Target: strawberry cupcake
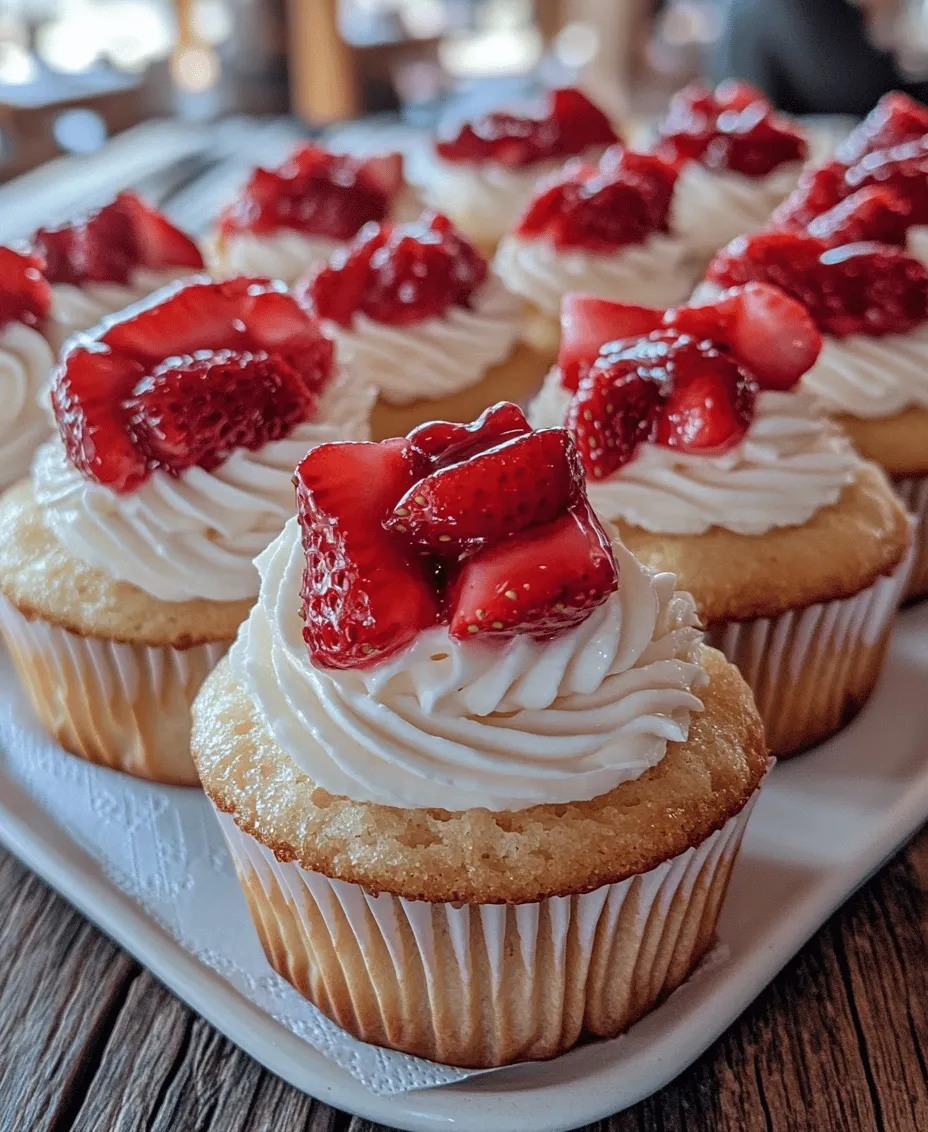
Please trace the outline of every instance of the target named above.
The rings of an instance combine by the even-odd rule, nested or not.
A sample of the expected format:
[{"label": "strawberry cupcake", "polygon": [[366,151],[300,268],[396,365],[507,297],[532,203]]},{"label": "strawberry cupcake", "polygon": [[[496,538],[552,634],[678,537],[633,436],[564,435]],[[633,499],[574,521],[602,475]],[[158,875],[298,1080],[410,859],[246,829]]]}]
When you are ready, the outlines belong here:
[{"label": "strawberry cupcake", "polygon": [[293,469],[309,447],[336,439],[365,437],[371,394],[334,370],[332,344],[290,296],[267,282],[241,279],[219,285],[200,278],[155,296],[147,306],[132,308],[71,346],[56,375],[50,394],[59,434],[36,453],[31,479],[11,488],[0,502],[0,628],[27,694],[45,727],[66,749],[89,760],[162,782],[194,783],[196,776],[189,754],[189,705],[202,680],[228,646],[259,589],[253,558],[280,532],[291,508]]},{"label": "strawberry cupcake", "polygon": [[425,204],[448,215],[478,247],[491,256],[499,241],[516,225],[540,180],[555,173],[569,158],[580,157],[595,162],[606,148],[620,140],[606,115],[578,90],[567,88],[549,92],[533,114],[487,113],[460,126],[453,134],[434,140],[411,160],[410,176],[418,186]]},{"label": "strawberry cupcake", "polygon": [[777,114],[764,94],[745,83],[725,82],[713,91],[699,85],[688,86],[673,97],[668,114],[661,124],[654,151],[676,165],[679,171],[672,203],[670,226],[688,245],[695,261],[702,267],[713,253],[737,235],[764,227],[773,211],[795,187],[808,151],[805,137],[789,120]]},{"label": "strawberry cupcake", "polygon": [[442,1062],[482,1067],[556,1056],[586,1035],[613,1037],[668,995],[692,970],[711,942],[742,831],[767,768],[762,729],[745,682],[718,652],[703,647],[692,598],[674,590],[673,575],[649,571],[598,523],[589,506],[574,445],[563,428],[532,432],[515,405],[500,403],[469,427],[439,421],[380,444],[325,445],[311,452],[297,470],[298,515],[258,561],[262,582],[258,604],[194,703],[194,758],[220,819],[267,956],[274,967],[319,1008],[358,1038]]},{"label": "strawberry cupcake", "polygon": [[523,303],[489,272],[486,261],[444,216],[426,212],[417,222],[400,225],[371,224],[315,274],[296,285],[295,294],[337,342],[340,360],[360,379],[378,388],[379,400],[371,419],[374,438],[399,435],[422,421],[439,417],[467,421],[501,396],[520,401],[538,390],[548,361],[520,342],[524,323]]},{"label": "strawberry cupcake", "polygon": [[50,431],[48,419],[39,402],[39,395],[54,367],[54,356],[42,331],[51,305],[51,291],[44,273],[44,263],[40,257],[0,246],[0,407],[0,487],[5,487],[27,474],[34,450]]},{"label": "strawberry cupcake", "polygon": [[601,518],[615,523],[631,552],[653,568],[676,572],[680,585],[692,593],[707,625],[708,639],[739,666],[755,695],[772,753],[785,757],[815,744],[847,722],[870,694],[879,673],[888,632],[908,570],[909,520],[879,468],[862,460],[809,394],[795,391],[797,381],[815,362],[822,340],[803,307],[773,287],[755,283],[729,290],[708,304],[656,311],[574,295],[565,300],[561,362],[532,411],[536,425],[565,422],[577,441],[592,504]]},{"label": "strawberry cupcake", "polygon": [[918,522],[915,561],[906,594],[911,598],[928,593],[928,268],[900,247],[871,243],[853,243],[833,247],[811,234],[812,224],[807,232],[770,232],[736,240],[712,261],[706,279],[719,288],[757,279],[776,284],[804,304],[824,337],[820,357],[802,379],[803,388],[816,396],[850,436],[859,452],[885,469]]},{"label": "strawberry cupcake", "polygon": [[258,168],[222,214],[209,241],[210,269],[215,276],[262,275],[291,283],[328,259],[337,248],[351,240],[366,223],[403,219],[416,212],[411,192],[404,184],[402,158],[398,153],[362,159],[346,154],[337,154],[311,143],[298,148],[282,166],[272,170]]},{"label": "strawberry cupcake", "polygon": [[96,213],[56,229],[40,229],[33,238],[33,249],[44,259],[52,293],[51,307],[45,325],[45,333],[56,353],[72,334],[94,327],[101,319],[142,299],[165,285],[204,270],[204,261],[195,242],[132,192],[123,192]]},{"label": "strawberry cupcake", "polygon": [[656,155],[638,153],[613,145],[596,165],[576,159],[539,187],[512,234],[501,240],[493,268],[511,292],[523,296],[532,308],[525,337],[541,349],[556,353],[560,335],[560,305],[565,293],[580,292],[621,301],[661,306],[683,300],[692,290],[696,274],[688,264],[689,250],[671,229],[670,212],[677,174],[674,166]]}]

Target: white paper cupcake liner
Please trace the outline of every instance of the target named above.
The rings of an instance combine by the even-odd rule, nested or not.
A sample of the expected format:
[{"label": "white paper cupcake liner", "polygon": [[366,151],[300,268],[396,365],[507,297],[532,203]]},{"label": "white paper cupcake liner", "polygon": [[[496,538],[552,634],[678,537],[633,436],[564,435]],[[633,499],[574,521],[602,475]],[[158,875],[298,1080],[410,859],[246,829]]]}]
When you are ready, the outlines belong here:
[{"label": "white paper cupcake liner", "polygon": [[190,706],[200,686],[229,646],[227,642],[208,643],[185,650],[117,643],[74,634],[39,619],[29,620],[6,600],[0,600],[0,627],[21,682],[43,726],[67,750],[90,761],[158,782],[195,785],[199,780],[190,754]]},{"label": "white paper cupcake liner", "polygon": [[913,600],[928,595],[928,476],[915,476],[893,480],[893,486],[914,519],[914,559],[909,579],[903,595],[904,599]]},{"label": "white paper cupcake liner", "polygon": [[699,845],[641,875],[582,894],[553,897],[523,905],[429,903],[380,894],[279,861],[267,847],[241,831],[227,814],[218,815],[261,941],[271,965],[336,1023],[362,1040],[453,1065],[484,1067],[553,1056],[573,1046],[583,1033],[610,1038],[624,1030],[682,983],[712,944],[718,917],[745,827],[758,792],[745,807]]},{"label": "white paper cupcake liner", "polygon": [[869,697],[881,671],[887,639],[911,569],[912,548],[894,572],[853,596],[786,612],[778,617],[709,624],[706,640],[737,666],[751,689],[764,724],[769,752],[780,758],[802,751],[828,737],[850,721]]}]

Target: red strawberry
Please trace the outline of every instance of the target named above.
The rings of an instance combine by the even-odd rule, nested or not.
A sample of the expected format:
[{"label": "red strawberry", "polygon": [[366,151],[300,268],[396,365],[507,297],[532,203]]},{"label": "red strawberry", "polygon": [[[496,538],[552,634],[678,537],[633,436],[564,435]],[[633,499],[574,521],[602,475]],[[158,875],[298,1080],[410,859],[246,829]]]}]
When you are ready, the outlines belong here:
[{"label": "red strawberry", "polygon": [[655,438],[656,443],[688,453],[707,455],[719,454],[736,444],[743,438],[751,422],[757,386],[750,377],[731,357],[704,343],[690,343],[683,354],[677,357],[672,387],[664,403]]},{"label": "red strawberry", "polygon": [[531,430],[524,413],[518,406],[509,402],[501,402],[489,408],[474,422],[468,425],[441,421],[424,423],[407,435],[410,443],[431,460],[434,468],[441,468],[461,461]]},{"label": "red strawberry", "polygon": [[186,267],[193,272],[204,270],[204,262],[198,247],[192,239],[173,225],[162,213],[148,205],[134,193],[124,192],[119,194],[114,203],[127,218],[133,235],[137,265],[156,270]]},{"label": "red strawberry", "polygon": [[912,224],[928,224],[928,134],[926,136],[892,148],[871,152],[847,171],[845,178],[849,192],[868,186],[881,186],[891,190],[908,204]]},{"label": "red strawberry", "polygon": [[889,189],[871,186],[859,190],[810,222],[807,231],[830,247],[867,241],[905,246],[908,227],[911,222],[910,207],[904,199]]},{"label": "red strawberry", "polygon": [[251,349],[270,353],[280,357],[299,373],[305,386],[316,393],[322,392],[332,375],[334,367],[334,342],[322,334],[317,322],[309,316],[288,293],[274,289],[265,290],[257,287],[244,300],[240,317]]},{"label": "red strawberry", "polygon": [[645,335],[663,325],[663,310],[615,302],[577,293],[570,293],[563,298],[561,309],[561,341],[558,363],[563,387],[574,392],[606,342]]},{"label": "red strawberry", "polygon": [[720,109],[725,110],[743,111],[753,104],[762,103],[769,105],[769,100],[766,94],[759,88],[743,80],[725,80],[716,87],[714,94],[715,102]]},{"label": "red strawberry", "polygon": [[836,158],[847,166],[853,165],[868,153],[914,140],[928,134],[928,108],[900,91],[893,91],[883,96],[862,122],[853,130],[837,149]]},{"label": "red strawberry", "polygon": [[436,584],[424,559],[415,553],[401,535],[385,530],[382,525],[397,501],[421,475],[421,457],[405,438],[378,443],[322,444],[306,456],[296,471],[297,497],[306,564],[301,595],[304,605],[304,638],[314,663],[331,668],[353,668],[371,664],[405,646],[421,631],[437,623],[440,613]]},{"label": "red strawberry", "polygon": [[845,180],[847,169],[837,161],[803,172],[795,189],[776,209],[771,218],[771,226],[793,230],[802,230],[816,217],[830,210],[849,194],[850,190]]},{"label": "red strawberry", "polygon": [[497,542],[525,529],[552,521],[571,505],[583,492],[583,473],[570,435],[562,427],[524,434],[430,474],[410,488],[397,504],[385,526],[406,535],[413,543],[443,554],[456,554]]},{"label": "red strawberry", "polygon": [[137,383],[123,404],[124,419],[132,437],[152,468],[157,467],[175,475],[195,466],[210,470],[225,461],[236,448],[255,450],[286,435],[295,423],[311,419],[316,407],[316,396],[305,386],[299,374],[279,357],[223,350],[204,355],[171,358]]},{"label": "red strawberry", "polygon": [[578,625],[618,587],[617,569],[608,539],[586,502],[576,509],[547,524],[526,530],[465,561],[449,595],[452,636],[463,639],[480,634],[503,637],[525,632],[543,638]]},{"label": "red strawberry", "polygon": [[7,247],[0,246],[0,331],[11,322],[17,321],[34,327],[47,315],[51,300],[51,290],[44,273],[44,262],[39,256],[19,253]]},{"label": "red strawberry", "polygon": [[145,456],[135,445],[125,428],[122,400],[144,373],[138,362],[117,355],[81,347],[70,351],[55,375],[52,387],[52,406],[68,457],[74,466],[88,478],[120,492],[130,491],[139,486],[149,474]]},{"label": "red strawberry", "polygon": [[451,305],[465,306],[474,290],[484,282],[487,274],[487,262],[459,235],[445,216],[425,212],[416,223],[394,226],[367,226],[343,252],[336,253],[327,265],[297,290],[301,298],[318,316],[349,327],[356,312],[384,324],[406,325],[442,315]]},{"label": "red strawberry", "polygon": [[392,199],[402,188],[404,172],[403,165],[403,158],[400,153],[395,152],[371,157],[362,161],[360,168],[360,175],[387,197]]}]

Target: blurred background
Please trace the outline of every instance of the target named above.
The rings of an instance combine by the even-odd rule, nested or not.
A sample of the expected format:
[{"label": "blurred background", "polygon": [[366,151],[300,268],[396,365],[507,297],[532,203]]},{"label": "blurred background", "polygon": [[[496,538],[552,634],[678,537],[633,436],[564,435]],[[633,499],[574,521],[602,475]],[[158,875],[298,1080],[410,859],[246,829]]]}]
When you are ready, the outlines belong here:
[{"label": "blurred background", "polygon": [[[805,88],[823,86],[819,70],[845,73],[856,64],[846,56],[863,49],[889,72],[876,74],[872,85],[920,84],[928,72],[928,0],[536,0],[0,0],[0,179],[6,180],[60,154],[92,153],[109,138],[149,118],[169,116],[195,122],[233,115],[290,115],[313,128],[378,112],[415,125],[429,125],[456,104],[467,110],[512,99],[541,85],[581,82],[609,111],[646,120],[660,112],[673,90],[702,72],[736,73],[758,82],[790,110],[818,112],[865,110],[874,100],[871,89],[843,96]],[[790,73],[801,65],[816,72],[809,82]],[[838,21],[830,31],[821,19]]]}]

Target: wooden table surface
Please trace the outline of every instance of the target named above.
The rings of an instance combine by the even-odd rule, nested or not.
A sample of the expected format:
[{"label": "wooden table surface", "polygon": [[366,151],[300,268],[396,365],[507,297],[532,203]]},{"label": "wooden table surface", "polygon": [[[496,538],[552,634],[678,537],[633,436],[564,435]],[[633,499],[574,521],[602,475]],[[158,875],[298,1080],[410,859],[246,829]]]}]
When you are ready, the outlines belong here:
[{"label": "wooden table surface", "polygon": [[[335,1111],[287,1086],[218,1034],[6,852],[0,851],[0,1132],[381,1132],[380,1127]],[[741,1018],[690,1070],[660,1094],[589,1129],[608,1132],[928,1132],[928,827],[835,916]]]}]

